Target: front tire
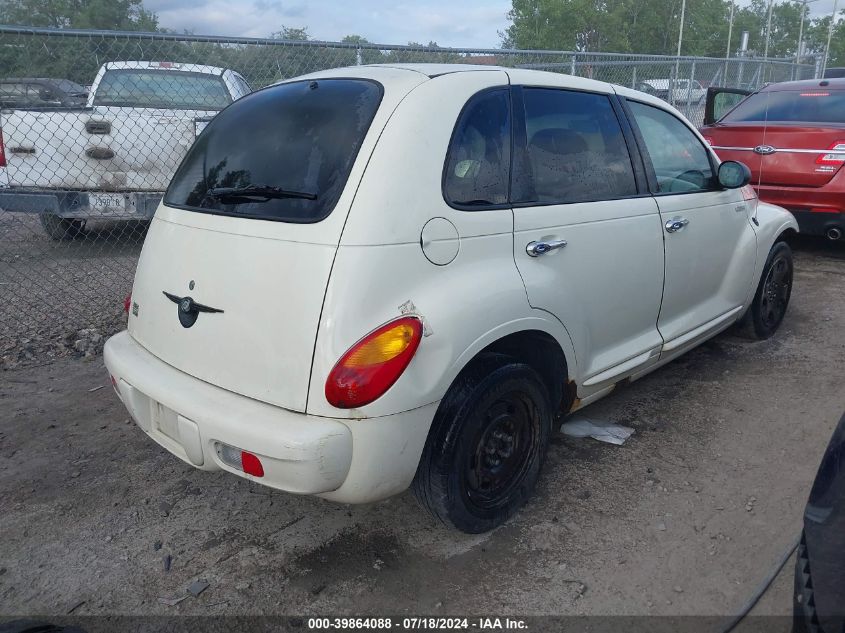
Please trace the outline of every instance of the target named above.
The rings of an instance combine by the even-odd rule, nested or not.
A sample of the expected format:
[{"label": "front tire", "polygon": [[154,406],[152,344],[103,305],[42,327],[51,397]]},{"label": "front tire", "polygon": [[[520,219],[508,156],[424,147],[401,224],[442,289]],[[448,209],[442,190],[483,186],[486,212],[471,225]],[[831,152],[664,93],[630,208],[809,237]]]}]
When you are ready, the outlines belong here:
[{"label": "front tire", "polygon": [[509,357],[497,354],[481,358],[459,376],[439,406],[413,484],[414,492],[423,507],[446,524],[466,533],[482,533],[501,525],[526,502],[535,487],[548,445],[552,419],[550,400],[546,386],[534,369]]},{"label": "front tire", "polygon": [[751,306],[739,323],[740,332],[748,338],[762,340],[770,338],[777,330],[781,324],[786,312],[791,294],[793,275],[793,258],[791,248],[784,242],[778,242],[772,248],[768,256]]},{"label": "front tire", "polygon": [[84,233],[84,220],[65,218],[54,214],[46,213],[42,213],[39,217],[42,227],[47,235],[52,239],[56,241],[63,241],[76,239]]}]

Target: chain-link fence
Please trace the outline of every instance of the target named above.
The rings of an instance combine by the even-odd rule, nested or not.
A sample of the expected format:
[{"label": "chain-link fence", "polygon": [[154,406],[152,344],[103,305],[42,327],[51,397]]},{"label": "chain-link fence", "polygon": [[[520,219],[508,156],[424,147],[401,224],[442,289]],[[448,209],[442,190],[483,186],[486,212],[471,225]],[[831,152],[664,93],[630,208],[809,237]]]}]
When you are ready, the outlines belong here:
[{"label": "chain-link fence", "polygon": [[644,90],[672,102],[696,124],[702,122],[705,91],[711,84],[755,89],[766,82],[815,77],[816,67],[779,60],[689,58],[549,51],[486,50],[158,34],[0,27],[0,131],[5,148],[0,144],[0,355],[3,367],[42,362],[63,354],[93,355],[99,351],[105,337],[120,328],[124,320],[123,299],[128,294],[147,224],[176,168],[206,122],[226,104],[250,91],[283,79],[326,68],[365,64],[426,62],[479,64],[539,69],[588,77]]}]

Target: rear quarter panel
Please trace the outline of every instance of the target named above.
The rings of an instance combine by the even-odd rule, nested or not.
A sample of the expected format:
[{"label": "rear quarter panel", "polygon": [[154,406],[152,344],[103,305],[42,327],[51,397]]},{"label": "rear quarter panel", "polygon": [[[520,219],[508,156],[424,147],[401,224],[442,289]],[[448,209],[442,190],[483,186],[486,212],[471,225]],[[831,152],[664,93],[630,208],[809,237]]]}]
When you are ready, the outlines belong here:
[{"label": "rear quarter panel", "polygon": [[[427,81],[413,90],[394,112],[371,157],[348,218],[334,264],[323,309],[316,346],[307,409],[312,414],[339,417],[374,417],[414,409],[441,399],[460,370],[485,346],[512,332],[534,329],[549,333],[560,342],[571,368],[575,361],[568,334],[560,322],[546,312],[531,310],[512,256],[513,215],[510,209],[471,212],[452,209],[443,199],[441,183],[448,146],[457,117],[470,96],[488,87],[507,86],[508,76],[498,70],[449,74]],[[383,323],[400,316],[405,309],[421,316],[428,331],[407,370],[384,396],[361,409],[341,410],[328,405],[324,392],[326,377],[342,354],[358,340]],[[435,265],[427,259],[421,246],[421,231],[428,219],[443,218],[455,226],[457,255],[448,265]]]}]

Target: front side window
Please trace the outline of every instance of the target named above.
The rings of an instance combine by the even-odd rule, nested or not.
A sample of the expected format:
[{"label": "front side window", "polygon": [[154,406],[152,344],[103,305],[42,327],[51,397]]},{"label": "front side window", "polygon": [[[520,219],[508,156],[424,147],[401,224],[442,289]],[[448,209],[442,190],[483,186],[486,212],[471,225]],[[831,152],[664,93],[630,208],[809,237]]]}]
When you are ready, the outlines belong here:
[{"label": "front side window", "polygon": [[159,70],[133,69],[116,69],[106,71],[97,87],[94,97],[94,105],[137,107],[168,109],[219,110],[230,104],[231,98],[221,76],[204,73]]},{"label": "front side window", "polygon": [[357,155],[381,101],[382,89],[376,82],[357,79],[325,79],[316,81],[299,81],[268,87],[241,98],[212,119],[190,149],[171,182],[164,199],[165,204],[185,209],[222,215],[300,223],[317,222],[330,214],[342,192]]},{"label": "front side window", "polygon": [[444,176],[444,194],[447,201],[456,207],[479,208],[506,204],[508,200],[511,142],[511,122],[509,93],[507,89],[497,89],[480,93],[470,100],[458,120],[449,148]]},{"label": "front side window", "polygon": [[533,173],[534,201],[543,204],[556,204],[613,199],[637,195],[637,190],[632,165],[620,124],[608,97],[604,95],[566,90],[538,88],[525,88],[524,93],[526,131],[529,164]]},{"label": "front side window", "polygon": [[658,193],[683,193],[715,189],[715,181],[712,167],[707,150],[691,130],[675,116],[663,109],[631,101],[629,105],[642,136],[656,176]]}]

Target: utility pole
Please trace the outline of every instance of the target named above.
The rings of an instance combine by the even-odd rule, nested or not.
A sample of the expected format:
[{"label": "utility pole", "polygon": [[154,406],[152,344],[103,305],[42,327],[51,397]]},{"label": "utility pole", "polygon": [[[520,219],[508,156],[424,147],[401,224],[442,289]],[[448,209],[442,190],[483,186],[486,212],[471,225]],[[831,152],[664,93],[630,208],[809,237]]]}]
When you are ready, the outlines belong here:
[{"label": "utility pole", "polygon": [[802,52],[803,44],[803,30],[808,0],[803,0],[801,8],[801,13],[799,31],[797,47],[796,54],[796,65],[800,64],[800,60]]},{"label": "utility pole", "polygon": [[734,20],[735,2],[731,0],[730,5],[729,32],[728,33],[726,54],[724,70],[723,84],[727,85],[728,81],[728,62],[731,52],[731,43],[733,24]]},{"label": "utility pole", "polygon": [[802,57],[803,49],[803,31],[808,2],[815,2],[819,0],[803,0],[802,3],[797,50],[796,55],[796,64],[800,64],[800,58]]},{"label": "utility pole", "polygon": [[767,23],[765,44],[764,49],[764,60],[768,59],[768,53],[770,40],[771,28],[773,9],[773,0],[769,0],[768,11],[768,16]]},{"label": "utility pole", "polygon": [[834,5],[829,28],[824,58],[821,71],[822,78],[826,70],[829,54],[830,45],[836,19],[838,7],[838,0],[834,0]]},{"label": "utility pole", "polygon": [[679,33],[678,40],[676,61],[674,75],[670,83],[670,101],[674,106],[674,85],[679,75],[679,65],[683,36],[685,13],[686,0],[682,0],[681,9]]},{"label": "utility pole", "polygon": [[680,23],[678,40],[677,51],[677,56],[680,57],[683,37],[684,24],[685,16],[685,12],[686,0],[682,0],[681,8]]}]

